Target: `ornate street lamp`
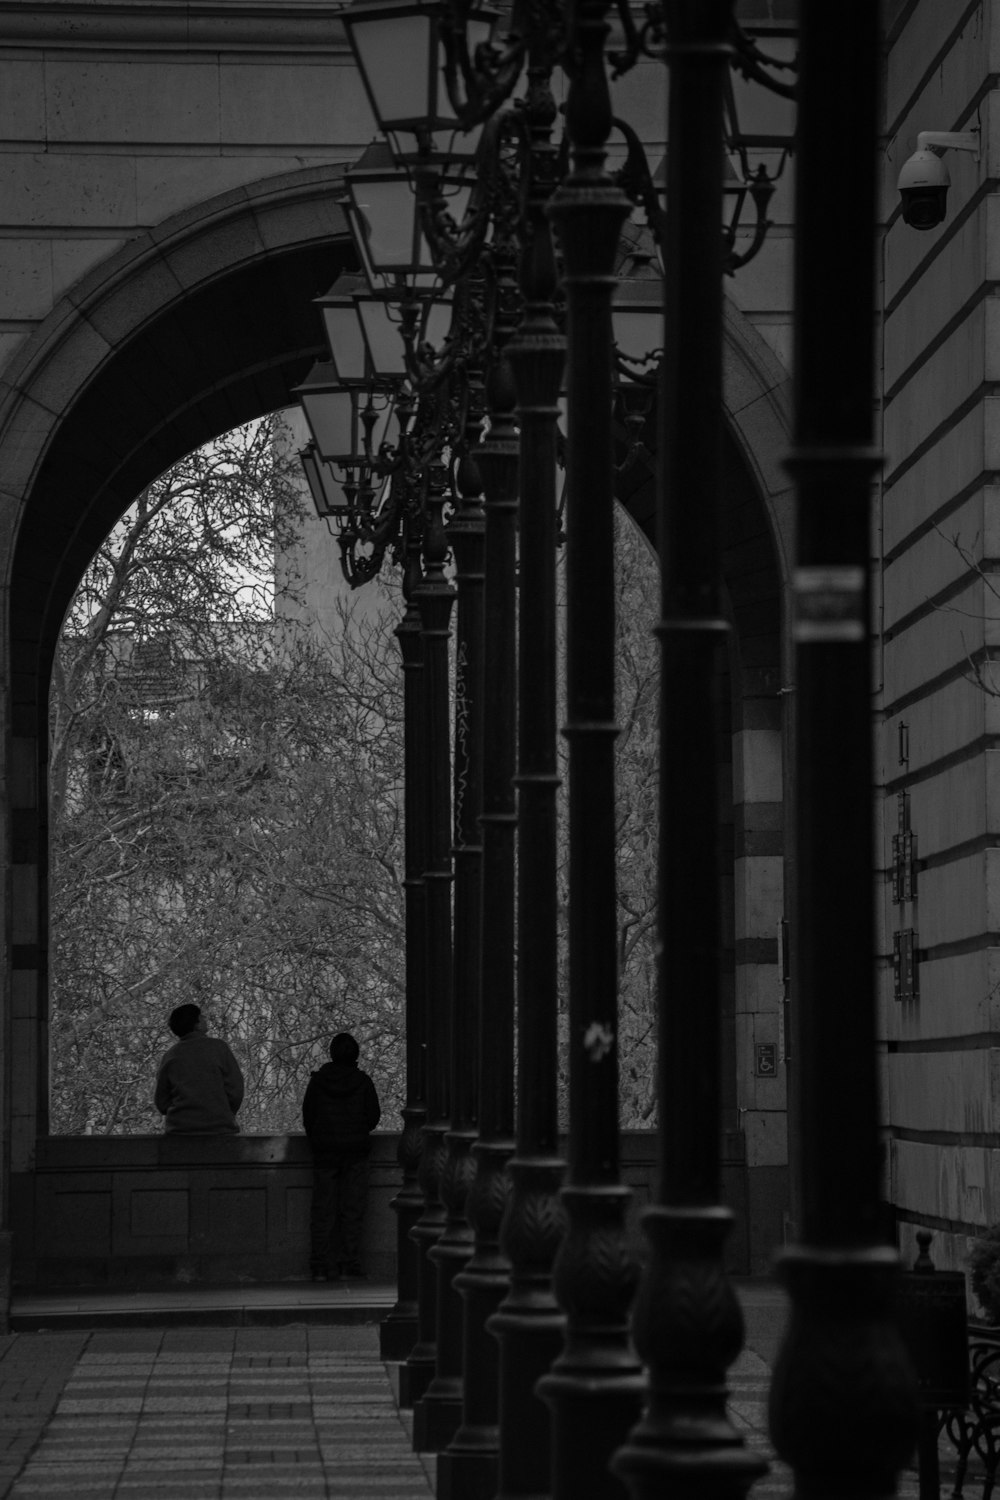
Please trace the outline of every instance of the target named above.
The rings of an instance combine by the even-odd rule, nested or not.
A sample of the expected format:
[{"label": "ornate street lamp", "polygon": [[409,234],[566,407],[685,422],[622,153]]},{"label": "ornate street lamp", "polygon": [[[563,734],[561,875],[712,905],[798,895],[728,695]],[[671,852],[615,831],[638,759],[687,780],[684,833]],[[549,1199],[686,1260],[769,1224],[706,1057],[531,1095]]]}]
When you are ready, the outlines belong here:
[{"label": "ornate street lamp", "polygon": [[328,523],[332,520],[338,518],[347,506],[347,502],[342,485],[337,480],[329,466],[319,455],[314,442],[310,441],[298,454],[306,478],[317,515]]},{"label": "ornate street lamp", "polygon": [[356,296],[356,306],[373,375],[377,380],[402,381],[413,367],[413,356],[409,351],[425,347],[436,350],[441,349],[448,337],[453,322],[453,303],[440,288],[413,301],[388,295],[376,296],[368,294]]},{"label": "ornate street lamp", "polygon": [[317,452],[337,469],[346,470],[365,461],[373,463],[386,438],[393,411],[393,403],[390,393],[369,388],[343,387],[332,363],[316,362],[303,384],[294,390],[303,408]]},{"label": "ornate street lamp", "polygon": [[[475,370],[484,336],[474,329],[480,307],[474,277],[463,286],[454,320],[449,294],[431,293],[438,279],[409,186],[396,169],[386,170],[385,149],[375,146],[347,177],[348,209],[369,283],[367,294],[351,291],[361,321],[370,371],[378,379],[404,380],[420,419],[427,412],[434,444],[415,451],[402,434],[403,465],[427,465],[428,496],[444,495],[443,449],[465,454],[453,478],[458,507],[447,529],[457,559],[458,613],[455,782],[456,800],[454,989],[460,1003],[452,1006],[449,989],[435,978],[451,951],[443,861],[434,857],[442,835],[430,834],[424,885],[428,940],[426,1097],[419,1176],[424,1208],[411,1230],[423,1250],[418,1262],[418,1339],[406,1362],[403,1398],[415,1405],[414,1440],[420,1448],[441,1448],[457,1426],[461,1411],[461,1310],[453,1290],[455,1272],[470,1258],[471,1238],[465,1208],[476,1119],[475,1100],[468,1090],[477,1031],[479,963],[479,862],[478,829],[481,741],[479,686],[482,679],[481,598],[483,575],[477,469],[470,456],[482,416]],[[448,764],[440,729],[441,703],[447,704],[447,628],[442,626],[443,576],[439,568],[411,591],[421,615],[430,732],[438,748],[431,752],[432,768]],[[468,194],[459,186],[450,201],[461,210]],[[445,339],[445,317],[452,321]]]},{"label": "ornate street lamp", "polygon": [[396,390],[413,372],[414,350],[423,345],[438,349],[448,337],[453,313],[451,292],[435,286],[416,295],[406,280],[373,272],[378,290],[373,292],[367,276],[343,272],[326,294],[314,299],[323,316],[333,371],[333,383],[346,387],[362,386],[374,390]]},{"label": "ornate street lamp", "polygon": [[[475,155],[479,132],[459,120],[445,81],[446,56],[436,10],[419,0],[397,0],[391,3],[351,5],[341,14],[369,101],[381,129],[390,142],[393,157],[400,165],[418,156],[424,143],[429,146],[437,160],[467,162]],[[488,45],[496,19],[496,11],[479,4],[469,18],[468,38],[471,49]]]},{"label": "ornate street lamp", "polygon": [[625,453],[616,466],[619,476],[624,475],[643,455],[651,468],[651,451],[646,440],[650,417],[657,400],[664,350],[663,307],[663,283],[653,237],[648,228],[638,229],[627,225],[619,247],[623,253],[616,280],[612,308],[616,388],[615,412],[624,429]]},{"label": "ornate street lamp", "polygon": [[611,310],[615,368],[618,386],[656,386],[664,351],[663,306],[663,279],[651,253],[652,248],[641,241],[628,249],[615,283]]},{"label": "ornate street lamp", "polygon": [[[451,279],[484,254],[486,220],[493,226],[494,302],[509,327],[504,356],[492,369],[488,436],[479,453],[487,510],[486,649],[496,686],[485,735],[483,992],[477,1177],[468,1195],[477,1249],[458,1282],[466,1296],[463,1426],[438,1463],[443,1495],[489,1493],[490,1359],[481,1335],[485,1312],[505,1298],[491,1324],[500,1335],[500,1495],[542,1494],[549,1487],[548,1424],[533,1393],[537,1380],[553,1411],[553,1497],[618,1495],[607,1464],[639,1416],[643,1381],[627,1325],[636,1272],[626,1249],[625,1212],[630,1193],[619,1182],[617,1115],[617,946],[614,869],[614,606],[610,567],[614,487],[611,288],[619,235],[632,204],[603,166],[612,122],[605,61],[608,3],[516,4],[507,36],[486,46],[469,38],[476,11],[462,0],[391,7],[359,1],[349,11],[354,29],[371,21],[363,67],[377,118],[413,175],[421,226]],[[562,251],[569,349],[567,734],[570,741],[570,1184],[559,1199],[560,1165],[553,1142],[555,1063],[553,676],[539,657],[554,650],[548,567],[554,553],[555,421],[564,338],[553,314],[556,279],[545,215],[555,223]],[[468,214],[446,212],[452,157],[435,153],[438,115],[393,110],[401,51],[378,37],[377,23],[388,15],[419,29],[416,11],[436,18],[415,72],[439,93],[441,71],[456,119],[469,126],[486,122]],[[511,725],[515,479],[518,448],[521,460],[521,646],[519,775],[520,828],[518,1012],[520,1024],[517,1156],[511,1166],[513,921],[509,899],[513,867],[509,768],[501,773]],[[699,171],[709,149],[714,158],[698,208],[708,281],[746,259],[735,228],[721,234],[723,97],[714,85],[700,114],[708,145],[693,147]],[[573,57],[566,120],[573,168],[561,187],[550,76],[563,49]],[[717,4],[711,18],[723,28],[694,64],[725,71],[731,15]],[[619,364],[636,379],[650,380],[648,350],[635,349],[624,305]],[[733,1474],[755,1474],[722,1424],[714,1430]],[[718,1098],[709,1091],[698,1118],[716,1109],[704,1136],[717,1162]],[[703,362],[704,386],[690,396],[719,410],[722,391]],[[717,993],[708,1003],[706,1059],[716,1062]],[[699,618],[691,620],[698,649],[683,671],[708,674]],[[662,235],[664,216],[643,166],[649,220]],[[500,1246],[495,1227],[508,1176],[514,1187]],[[711,550],[718,497],[710,464],[707,538]],[[501,111],[523,72],[528,79],[524,105]],[[762,231],[753,235],[752,254],[767,230],[763,188],[753,199]],[[627,65],[640,40],[623,5]],[[362,207],[369,217],[389,191],[381,179]],[[517,283],[503,278],[515,250],[520,264]],[[706,1434],[706,1484],[717,1456]],[[722,340],[710,306],[706,339]],[[715,742],[700,769],[714,778]],[[382,254],[382,237],[368,228],[368,245]],[[529,1462],[515,1461],[528,1433]],[[651,1447],[673,1438],[658,1428]],[[663,29],[654,17],[646,41]],[[512,1263],[508,1293],[504,1250]],[[691,503],[682,489],[674,507]]]},{"label": "ornate street lamp", "polygon": [[[441,426],[442,392],[417,391],[411,383],[421,347],[450,311],[441,301],[421,303],[402,281],[403,317],[384,295],[374,302],[358,278],[342,277],[320,301],[331,347],[331,363],[316,368],[298,392],[315,438],[302,460],[319,513],[337,519],[345,575],[353,587],[376,574],[389,547],[403,562],[406,612],[398,630],[404,668],[407,986],[407,1094],[399,1158],[404,1180],[396,1200],[400,1296],[382,1328],[383,1352],[394,1357],[410,1352],[414,1387],[434,1374],[434,1346],[421,1361],[419,1350],[425,1297],[421,1296],[421,1264],[411,1240],[439,1215],[427,1191],[427,1114],[442,1111],[440,1071],[427,1061],[445,1057],[448,1042],[451,860],[448,731],[448,619],[454,592],[445,575],[446,546],[441,519],[447,481],[439,453],[448,428]],[[474,746],[456,747],[456,777],[466,781],[474,772]],[[386,421],[393,393],[400,423],[396,444],[386,444]],[[472,548],[476,522],[466,505],[465,532]]]},{"label": "ornate street lamp", "polygon": [[371,371],[361,322],[358,313],[356,297],[364,293],[367,287],[366,279],[360,274],[345,272],[340,274],[326,294],[313,300],[321,310],[332,364],[339,382],[344,386],[365,384],[371,380]]},{"label": "ornate street lamp", "polygon": [[[477,180],[468,215],[446,190],[451,167],[419,120],[399,154],[412,168],[426,227],[451,278],[485,265],[494,317],[493,349],[506,351],[487,374],[489,433],[478,454],[486,495],[485,630],[492,691],[484,705],[483,965],[476,1173],[467,1209],[475,1230],[475,1253],[456,1281],[465,1299],[463,1422],[438,1464],[441,1495],[491,1493],[497,1464],[498,1377],[496,1348],[486,1326],[508,1292],[507,1242],[523,1272],[515,1299],[496,1325],[503,1343],[522,1330],[541,1332],[543,1348],[528,1364],[507,1365],[506,1401],[529,1415],[529,1428],[510,1409],[508,1454],[547,1484],[547,1418],[532,1391],[533,1381],[547,1369],[561,1342],[562,1315],[551,1298],[542,1317],[538,1277],[546,1284],[563,1222],[557,1193],[563,1170],[555,1142],[555,726],[554,711],[555,415],[564,345],[551,313],[556,279],[544,206],[558,174],[549,132],[557,115],[546,78],[555,62],[550,47],[546,66],[537,66],[523,114],[490,124],[477,157]],[[513,1042],[515,983],[514,959],[515,771],[517,768],[523,848],[519,902],[520,989],[531,986],[524,1029],[520,1099],[528,1122],[520,1137],[533,1160],[522,1160],[519,1198],[538,1207],[541,1188],[549,1208],[512,1231],[502,1250],[500,1236],[514,1133]],[[533,170],[527,215],[535,234],[536,255],[521,258],[520,286],[513,275],[520,251],[511,234],[523,211],[516,162],[531,157]],[[446,66],[453,87],[458,58],[470,67],[476,52],[478,12],[464,15],[462,36],[448,38]],[[516,638],[523,654],[520,749],[515,742]],[[515,596],[518,451],[521,457],[520,592]],[[394,99],[392,88],[372,101],[381,124]],[[386,57],[398,57],[398,41],[386,26]],[[527,319],[515,332],[521,298],[528,304]],[[516,1482],[501,1461],[501,1487]],[[458,111],[466,126],[479,123],[464,108]],[[517,630],[515,598],[520,598],[521,624]]]},{"label": "ornate street lamp", "polygon": [[406,176],[399,169],[385,141],[376,140],[368,146],[356,165],[345,176],[345,210],[366,278],[373,289],[399,287],[400,296],[407,287],[412,291],[434,288],[439,279],[432,251],[423,230],[419,207]]}]

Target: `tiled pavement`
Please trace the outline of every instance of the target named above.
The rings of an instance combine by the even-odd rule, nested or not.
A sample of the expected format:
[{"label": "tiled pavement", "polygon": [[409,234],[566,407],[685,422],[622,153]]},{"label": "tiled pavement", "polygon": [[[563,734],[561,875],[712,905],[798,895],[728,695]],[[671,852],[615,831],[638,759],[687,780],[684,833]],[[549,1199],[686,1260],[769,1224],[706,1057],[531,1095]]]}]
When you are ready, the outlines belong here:
[{"label": "tiled pavement", "polygon": [[15,1334],[0,1341],[0,1494],[14,1500],[267,1500],[341,1497],[345,1500],[425,1500],[433,1493],[428,1462],[413,1453],[408,1429],[396,1407],[388,1374],[378,1355],[377,1329],[370,1327],[296,1327],[279,1328],[98,1330],[93,1332]]},{"label": "tiled pavement", "polygon": [[[111,1328],[17,1333],[0,1338],[0,1496],[16,1500],[270,1500],[427,1500],[433,1493],[434,1459],[412,1453],[410,1417],[396,1408],[389,1371],[379,1360],[377,1326],[314,1324],[298,1321],[282,1326]],[[753,1500],[783,1500],[792,1494],[791,1474],[774,1456],[767,1437],[766,1409],[771,1366],[784,1319],[784,1301],[775,1288],[741,1287],[747,1319],[747,1348],[731,1370],[731,1415],[749,1445],[769,1460],[768,1474],[752,1489]],[[918,1500],[916,1469],[904,1474],[900,1500]],[[942,1490],[948,1492],[949,1453],[942,1449]]]}]

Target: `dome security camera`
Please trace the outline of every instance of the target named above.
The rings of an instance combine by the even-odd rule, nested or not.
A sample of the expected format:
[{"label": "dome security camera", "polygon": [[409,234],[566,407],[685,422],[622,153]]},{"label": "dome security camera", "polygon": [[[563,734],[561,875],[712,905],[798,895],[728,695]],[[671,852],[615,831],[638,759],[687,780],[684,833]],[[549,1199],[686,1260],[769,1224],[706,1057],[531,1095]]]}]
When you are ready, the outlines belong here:
[{"label": "dome security camera", "polygon": [[918,230],[928,230],[943,222],[946,215],[946,202],[950,178],[945,162],[930,149],[922,149],[913,154],[905,163],[900,172],[897,185],[901,200],[902,217],[907,224]]},{"label": "dome security camera", "polygon": [[918,149],[904,164],[899,174],[897,185],[901,200],[901,212],[905,223],[918,230],[930,230],[944,221],[950,176],[941,158],[945,150],[952,149],[974,152],[974,160],[979,161],[979,129],[967,132],[919,132],[917,139]]}]

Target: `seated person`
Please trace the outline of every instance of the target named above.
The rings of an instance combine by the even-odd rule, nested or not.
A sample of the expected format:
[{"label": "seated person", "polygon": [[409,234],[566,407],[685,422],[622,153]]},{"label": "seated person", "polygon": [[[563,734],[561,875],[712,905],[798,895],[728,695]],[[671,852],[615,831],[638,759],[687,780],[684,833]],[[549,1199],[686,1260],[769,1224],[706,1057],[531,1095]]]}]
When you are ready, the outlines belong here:
[{"label": "seated person", "polygon": [[206,1019],[197,1004],[187,1003],[174,1008],[169,1018],[169,1029],[180,1039],[164,1055],[158,1068],[154,1097],[155,1107],[165,1118],[165,1132],[191,1134],[232,1134],[240,1132],[235,1116],[243,1100],[244,1082],[238,1063],[223,1039],[208,1036]]}]

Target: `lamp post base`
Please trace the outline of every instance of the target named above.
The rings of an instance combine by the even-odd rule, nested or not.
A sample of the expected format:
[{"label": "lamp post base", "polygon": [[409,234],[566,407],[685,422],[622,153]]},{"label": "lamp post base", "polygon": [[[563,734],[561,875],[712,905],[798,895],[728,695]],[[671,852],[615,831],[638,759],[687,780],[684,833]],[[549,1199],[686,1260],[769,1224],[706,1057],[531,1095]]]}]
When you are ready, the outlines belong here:
[{"label": "lamp post base", "polygon": [[477,1430],[461,1428],[445,1451],[438,1454],[436,1500],[493,1500],[497,1493],[498,1456],[496,1427]]},{"label": "lamp post base", "polygon": [[785,1251],[778,1263],[778,1275],[792,1298],[790,1320],[775,1364],[770,1393],[770,1427],[776,1451],[794,1470],[797,1497],[844,1495],[874,1497],[894,1494],[899,1473],[912,1456],[918,1435],[917,1383],[892,1310],[894,1285],[900,1269],[896,1252],[883,1244],[851,1249],[801,1244]]},{"label": "lamp post base", "polygon": [[460,1380],[434,1378],[429,1384],[423,1397],[415,1403],[413,1411],[413,1447],[416,1452],[439,1452],[447,1447],[461,1424],[462,1412],[462,1392]]},{"label": "lamp post base", "polygon": [[412,1347],[405,1361],[399,1367],[399,1387],[398,1400],[401,1408],[407,1410],[415,1409],[424,1396],[435,1374],[436,1364],[434,1348],[419,1345]]},{"label": "lamp post base", "polygon": [[626,1500],[627,1490],[610,1469],[610,1460],[640,1416],[645,1390],[645,1380],[641,1370],[614,1376],[603,1370],[596,1381],[584,1363],[575,1369],[563,1363],[561,1372],[546,1376],[540,1390],[552,1408],[554,1464],[552,1500],[577,1500],[585,1494],[589,1500]]},{"label": "lamp post base", "polygon": [[416,1303],[407,1304],[400,1301],[379,1326],[379,1347],[380,1357],[383,1362],[397,1362],[406,1360],[417,1341],[419,1328]]}]

